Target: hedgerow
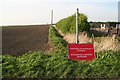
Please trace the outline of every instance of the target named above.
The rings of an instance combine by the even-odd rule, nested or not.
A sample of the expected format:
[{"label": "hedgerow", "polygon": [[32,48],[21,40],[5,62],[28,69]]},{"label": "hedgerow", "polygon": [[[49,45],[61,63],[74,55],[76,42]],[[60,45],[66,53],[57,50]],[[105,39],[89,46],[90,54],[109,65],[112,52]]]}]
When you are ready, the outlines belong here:
[{"label": "hedgerow", "polygon": [[[60,21],[57,22],[56,27],[60,30],[65,34],[70,33],[75,33],[76,29],[76,18],[75,14],[73,15],[68,17],[60,20]],[[78,16],[78,31],[80,32],[84,31],[89,32],[90,30],[90,26],[87,20],[87,16],[81,13],[79,13]]]},{"label": "hedgerow", "polygon": [[[51,44],[57,47],[55,51],[52,51],[52,54],[44,54],[44,52],[39,52],[41,51],[34,52],[27,54],[25,54],[19,57],[15,57],[8,55],[3,55],[2,58],[2,68],[3,66],[2,73],[3,73],[2,76],[4,78],[120,78],[120,60],[119,55],[120,57],[120,51],[115,52],[111,51],[105,51],[98,53],[96,53],[96,58],[92,61],[83,61],[77,62],[79,61],[73,61],[69,60],[67,55],[68,53],[66,45],[63,44],[64,41],[56,31],[54,27],[50,27],[50,33],[49,37],[52,43]],[[55,39],[56,37],[61,38],[61,41],[58,41]],[[59,46],[60,44],[61,48],[57,46]],[[52,41],[55,40],[56,40],[56,42]]]}]

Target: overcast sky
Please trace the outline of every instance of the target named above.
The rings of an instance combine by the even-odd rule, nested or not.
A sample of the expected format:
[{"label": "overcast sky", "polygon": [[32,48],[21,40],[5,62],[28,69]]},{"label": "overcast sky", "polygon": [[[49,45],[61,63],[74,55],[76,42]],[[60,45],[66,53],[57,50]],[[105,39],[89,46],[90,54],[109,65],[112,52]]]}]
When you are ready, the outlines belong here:
[{"label": "overcast sky", "polygon": [[88,17],[88,21],[118,21],[118,1],[120,0],[0,0],[0,25],[16,25],[33,24],[45,24],[50,23],[50,14],[52,9],[54,12],[54,23],[55,23],[61,19],[71,15],[75,13],[76,12],[76,8],[79,8],[79,12],[81,12],[87,15]]}]

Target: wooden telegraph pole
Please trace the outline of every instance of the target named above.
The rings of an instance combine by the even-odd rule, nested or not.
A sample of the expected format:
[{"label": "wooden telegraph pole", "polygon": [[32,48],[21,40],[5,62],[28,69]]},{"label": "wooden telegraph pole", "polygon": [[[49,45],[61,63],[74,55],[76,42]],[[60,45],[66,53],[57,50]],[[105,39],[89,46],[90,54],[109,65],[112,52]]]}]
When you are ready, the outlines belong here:
[{"label": "wooden telegraph pole", "polygon": [[51,27],[53,24],[53,9],[51,12]]},{"label": "wooden telegraph pole", "polygon": [[78,44],[79,43],[78,38],[78,17],[79,9],[77,7],[76,18],[76,44]]}]

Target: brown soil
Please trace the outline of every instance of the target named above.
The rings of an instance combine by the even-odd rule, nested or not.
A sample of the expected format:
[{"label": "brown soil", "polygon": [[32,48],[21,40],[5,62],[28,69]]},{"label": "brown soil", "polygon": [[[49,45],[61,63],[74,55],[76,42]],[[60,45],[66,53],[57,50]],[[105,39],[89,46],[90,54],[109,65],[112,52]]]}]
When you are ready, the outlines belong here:
[{"label": "brown soil", "polygon": [[[76,43],[76,34],[66,34],[62,33],[59,29],[56,28],[58,27],[55,27],[57,31],[58,31],[61,36],[63,36],[63,39],[67,41],[69,43]],[[78,36],[79,43],[91,43],[92,41],[87,35],[85,32],[82,32],[78,34],[79,38]]]},{"label": "brown soil", "polygon": [[[82,33],[79,33],[79,39],[78,37],[79,43],[90,43],[94,42],[95,52],[105,51],[106,50],[119,51],[120,49],[120,43],[117,38],[116,40],[117,37],[114,35],[110,37],[111,36],[103,37],[98,37],[98,39],[94,38],[96,39],[89,38],[87,35],[87,33],[86,35],[83,31]],[[61,31],[57,29],[58,31],[68,43],[76,43],[76,34],[66,34],[66,35],[61,32]]]},{"label": "brown soil", "polygon": [[[81,43],[90,43],[91,41],[91,40],[88,36],[81,33],[80,32],[78,39],[80,44]],[[76,43],[76,34],[68,34],[63,37],[68,43]]]},{"label": "brown soil", "polygon": [[100,41],[99,43],[96,39],[95,43],[94,41],[95,47],[96,52],[98,52],[106,50],[119,51],[120,49],[120,43],[117,39],[117,36],[116,38],[114,34],[112,37],[101,37]]},{"label": "brown soil", "polygon": [[[120,43],[114,36],[113,34],[113,37],[99,37],[99,40],[94,40],[95,53],[96,52],[105,51],[106,50],[119,51],[120,49]],[[79,35],[79,43],[92,43],[93,39],[92,41],[92,38],[87,37],[86,35],[80,34]],[[64,39],[69,43],[75,43],[76,37],[75,39],[75,34],[71,34],[64,36]]]},{"label": "brown soil", "polygon": [[6,27],[2,28],[2,53],[5,54],[15,55],[16,56],[24,54],[31,51],[36,51],[40,50],[45,51],[49,50],[48,39],[49,29],[49,25],[40,25],[42,26],[38,25],[40,26],[27,26],[11,27]]}]

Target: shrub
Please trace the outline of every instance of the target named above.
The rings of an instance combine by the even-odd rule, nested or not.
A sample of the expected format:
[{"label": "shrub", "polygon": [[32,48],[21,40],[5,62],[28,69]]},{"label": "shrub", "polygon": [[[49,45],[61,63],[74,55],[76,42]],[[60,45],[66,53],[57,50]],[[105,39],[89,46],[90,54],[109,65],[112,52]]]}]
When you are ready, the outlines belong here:
[{"label": "shrub", "polygon": [[[76,29],[76,18],[75,14],[73,15],[68,17],[60,20],[61,21],[57,22],[56,27],[61,30],[64,34],[69,33],[75,33]],[[78,24],[79,22],[78,26],[79,32],[80,32],[84,31],[89,32],[90,28],[90,26],[88,22],[87,21],[87,16],[81,13],[81,15],[79,12],[78,17]]]}]

